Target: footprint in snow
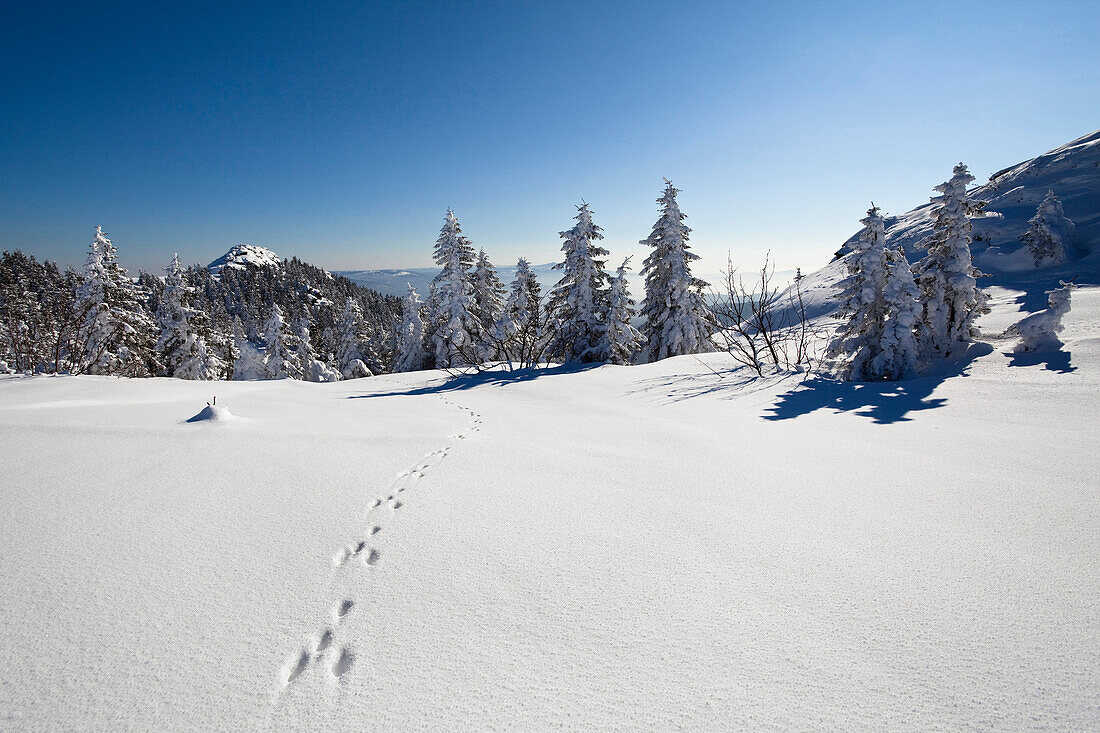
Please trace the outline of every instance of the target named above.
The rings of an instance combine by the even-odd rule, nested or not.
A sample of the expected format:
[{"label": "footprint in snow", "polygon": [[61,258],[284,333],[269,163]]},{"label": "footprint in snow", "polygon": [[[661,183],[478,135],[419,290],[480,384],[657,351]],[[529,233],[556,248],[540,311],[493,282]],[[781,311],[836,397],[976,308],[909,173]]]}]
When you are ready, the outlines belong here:
[{"label": "footprint in snow", "polygon": [[308,667],[311,657],[308,651],[304,649],[296,657],[291,657],[286,666],[286,678],[284,682],[284,686],[289,685]]},{"label": "footprint in snow", "polygon": [[376,525],[376,526],[373,527],[371,531],[371,535],[375,535],[376,534],[382,530],[382,527]]},{"label": "footprint in snow", "polygon": [[380,558],[381,554],[377,549],[371,549],[368,556],[364,560],[364,565],[371,566],[375,565]]},{"label": "footprint in snow", "polygon": [[333,676],[338,679],[342,678],[351,668],[354,662],[354,654],[349,648],[342,648],[339,657],[333,665],[332,670]]},{"label": "footprint in snow", "polygon": [[333,640],[334,635],[331,629],[326,629],[321,635],[317,642],[315,653],[319,655],[329,648]]},{"label": "footprint in snow", "polygon": [[339,621],[345,618],[355,605],[354,601],[349,599],[345,599],[338,604],[334,610],[333,613],[335,620]]}]

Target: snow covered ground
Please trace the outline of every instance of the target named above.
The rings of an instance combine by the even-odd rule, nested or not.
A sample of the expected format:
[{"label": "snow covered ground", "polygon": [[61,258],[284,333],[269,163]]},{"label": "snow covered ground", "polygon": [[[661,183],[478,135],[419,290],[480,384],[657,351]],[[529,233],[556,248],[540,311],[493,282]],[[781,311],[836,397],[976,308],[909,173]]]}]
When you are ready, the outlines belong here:
[{"label": "snow covered ground", "polygon": [[[649,365],[459,379],[429,371],[328,384],[287,381],[218,383],[49,376],[0,378],[0,729],[676,729],[1096,729],[1100,724],[1100,498],[1095,422],[1100,406],[1100,287],[1075,291],[1061,352],[1021,359],[1006,340],[975,347],[971,360],[946,373],[899,384],[842,384],[818,379],[751,381],[722,355],[676,358]],[[986,333],[1004,329],[1033,300],[997,286]],[[189,422],[216,393],[222,419]]]}]

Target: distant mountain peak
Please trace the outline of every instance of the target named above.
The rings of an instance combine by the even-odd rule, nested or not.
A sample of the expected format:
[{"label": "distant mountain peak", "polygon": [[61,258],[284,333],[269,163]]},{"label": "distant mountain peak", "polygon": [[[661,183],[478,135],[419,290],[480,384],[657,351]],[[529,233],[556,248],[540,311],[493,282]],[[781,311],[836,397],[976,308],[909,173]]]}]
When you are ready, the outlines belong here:
[{"label": "distant mountain peak", "polygon": [[243,243],[233,247],[223,255],[209,264],[208,268],[212,273],[217,274],[224,268],[242,269],[251,266],[259,267],[268,266],[277,266],[281,264],[281,260],[277,254],[262,246]]}]

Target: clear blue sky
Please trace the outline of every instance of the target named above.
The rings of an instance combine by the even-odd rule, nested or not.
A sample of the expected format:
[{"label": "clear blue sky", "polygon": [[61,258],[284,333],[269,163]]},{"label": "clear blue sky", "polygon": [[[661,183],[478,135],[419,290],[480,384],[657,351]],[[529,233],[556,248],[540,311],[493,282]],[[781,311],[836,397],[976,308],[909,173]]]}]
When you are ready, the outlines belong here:
[{"label": "clear blue sky", "polygon": [[159,270],[176,250],[187,263],[208,262],[237,242],[252,242],[335,269],[428,265],[445,208],[454,207],[469,237],[504,268],[522,254],[539,263],[557,259],[559,239],[582,197],[591,203],[614,259],[636,252],[654,220],[662,175],[684,190],[680,199],[706,272],[718,269],[728,251],[750,268],[769,247],[782,267],[818,267],[857,226],[870,199],[894,213],[924,202],[960,159],[983,181],[991,172],[1100,128],[1100,2],[644,3],[429,3],[335,2],[55,4],[15,0],[0,8],[0,211],[5,229],[1,249],[19,248],[64,263],[81,264],[95,224],[101,224],[119,246],[126,266]]}]

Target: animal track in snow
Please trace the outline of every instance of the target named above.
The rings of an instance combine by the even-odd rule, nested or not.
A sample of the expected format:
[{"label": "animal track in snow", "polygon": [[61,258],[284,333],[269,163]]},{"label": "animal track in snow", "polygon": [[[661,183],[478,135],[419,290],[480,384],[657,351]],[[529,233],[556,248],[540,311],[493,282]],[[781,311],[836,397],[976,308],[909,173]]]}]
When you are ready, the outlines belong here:
[{"label": "animal track in snow", "polygon": [[[311,642],[286,660],[281,673],[283,688],[287,687],[304,673],[312,662],[330,664],[331,679],[339,681],[350,671],[356,660],[356,653],[350,647],[340,647],[338,655],[334,649],[338,633],[331,627],[323,627],[323,631],[311,637]],[[405,506],[396,496],[412,487],[425,476],[426,472],[447,457],[454,448],[452,441],[441,448],[424,455],[414,467],[397,474],[385,497],[377,497],[370,508],[370,513],[387,503],[395,511]],[[375,548],[368,548],[366,539],[347,544],[332,556],[332,563],[338,567],[344,566],[353,558],[362,556],[362,565],[368,568],[374,567],[381,558],[382,552]],[[460,406],[443,398],[444,403],[468,413],[472,423],[464,432],[448,436],[451,441],[466,440],[473,434],[479,432],[482,419],[479,413]],[[334,605],[331,612],[333,622],[338,625],[343,624],[357,603],[353,599],[345,598]],[[368,533],[373,536],[382,530],[382,526],[373,524]]]},{"label": "animal track in snow", "polygon": [[342,678],[351,668],[354,662],[354,655],[352,651],[346,647],[341,649],[339,657],[332,666],[332,675],[338,679]]},{"label": "animal track in snow", "polygon": [[344,619],[355,605],[354,601],[349,599],[345,599],[338,604],[334,609],[333,613],[335,621],[340,621]]},{"label": "animal track in snow", "polygon": [[289,660],[286,666],[287,670],[284,682],[284,686],[289,685],[308,667],[311,657],[308,651],[303,649],[297,657],[296,662],[294,656]]}]

